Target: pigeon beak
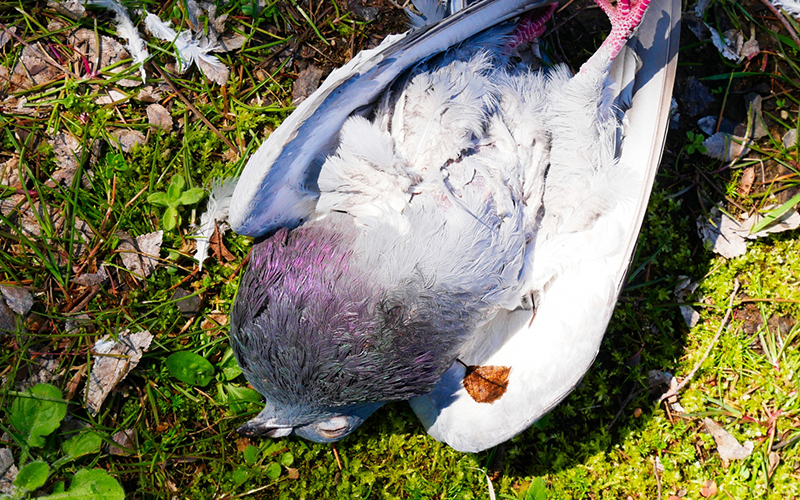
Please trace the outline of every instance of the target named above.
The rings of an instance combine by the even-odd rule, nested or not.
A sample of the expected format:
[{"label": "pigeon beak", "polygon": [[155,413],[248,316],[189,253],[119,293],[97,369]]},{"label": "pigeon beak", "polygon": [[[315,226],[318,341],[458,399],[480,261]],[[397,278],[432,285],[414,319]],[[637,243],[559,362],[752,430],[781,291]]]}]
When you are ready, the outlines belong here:
[{"label": "pigeon beak", "polygon": [[259,421],[258,417],[249,421],[237,429],[237,432],[242,435],[248,437],[264,437],[279,438],[287,436],[292,433],[294,427],[281,427],[275,426],[263,421]]}]

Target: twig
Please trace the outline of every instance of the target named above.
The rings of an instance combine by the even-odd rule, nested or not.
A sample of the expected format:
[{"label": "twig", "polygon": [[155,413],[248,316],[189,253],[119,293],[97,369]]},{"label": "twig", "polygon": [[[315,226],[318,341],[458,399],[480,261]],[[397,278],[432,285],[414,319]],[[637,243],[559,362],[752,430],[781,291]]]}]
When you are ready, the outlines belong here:
[{"label": "twig", "polygon": [[193,105],[190,100],[183,95],[158,64],[152,64],[160,74],[164,81],[170,86],[173,91],[196,116],[207,126],[231,149],[238,152],[241,157],[242,151],[238,148],[234,146],[232,142],[228,139],[200,112],[198,108]]},{"label": "twig", "polygon": [[658,469],[660,462],[659,458],[656,456],[654,463],[654,472],[657,484],[657,499],[660,500],[662,499],[662,489],[659,470]]},{"label": "twig", "polygon": [[665,393],[659,398],[659,402],[663,401],[676,395],[693,377],[709,356],[711,351],[719,339],[729,320],[732,310],[733,303],[736,295],[739,289],[739,284],[738,279],[734,279],[734,287],[729,299],[728,305],[725,316],[720,324],[717,332],[701,359],[697,363],[686,377],[673,389]]},{"label": "twig", "polygon": [[791,25],[781,13],[778,9],[767,0],[761,0],[764,5],[773,13],[784,26],[787,30],[797,45],[800,46],[800,39],[795,31]]}]

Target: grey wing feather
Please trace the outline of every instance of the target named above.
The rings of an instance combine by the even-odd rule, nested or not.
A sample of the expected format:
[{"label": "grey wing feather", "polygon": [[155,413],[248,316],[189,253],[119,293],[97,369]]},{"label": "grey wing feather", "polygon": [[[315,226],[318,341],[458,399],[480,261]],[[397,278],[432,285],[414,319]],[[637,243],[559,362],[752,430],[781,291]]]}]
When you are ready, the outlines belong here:
[{"label": "grey wing feather", "polygon": [[295,226],[312,215],[318,194],[316,183],[318,166],[326,155],[332,153],[337,141],[338,133],[346,119],[360,108],[372,105],[384,89],[399,75],[410,67],[496,24],[546,3],[550,0],[484,0],[459,12],[437,24],[396,37],[388,37],[377,49],[362,52],[345,66],[332,73],[317,91],[304,101],[264,143],[246,165],[236,189],[230,211],[230,224],[237,233],[256,237],[282,226]]}]

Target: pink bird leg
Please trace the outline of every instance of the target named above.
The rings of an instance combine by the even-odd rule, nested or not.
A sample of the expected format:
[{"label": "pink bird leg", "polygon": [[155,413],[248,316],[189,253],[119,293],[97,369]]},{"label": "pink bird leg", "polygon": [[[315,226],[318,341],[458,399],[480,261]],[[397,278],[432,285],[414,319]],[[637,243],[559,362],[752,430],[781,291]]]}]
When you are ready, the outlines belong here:
[{"label": "pink bird leg", "polygon": [[634,30],[641,22],[650,0],[617,0],[616,5],[612,6],[610,0],[595,0],[595,2],[606,14],[611,22],[612,28],[611,32],[603,43],[603,47],[610,51],[610,57],[612,61],[615,58],[623,47]]},{"label": "pink bird leg", "polygon": [[508,42],[507,49],[513,49],[520,45],[537,39],[545,32],[545,23],[551,18],[557,7],[556,2],[555,3],[536,9],[526,14],[517,24],[511,38]]}]

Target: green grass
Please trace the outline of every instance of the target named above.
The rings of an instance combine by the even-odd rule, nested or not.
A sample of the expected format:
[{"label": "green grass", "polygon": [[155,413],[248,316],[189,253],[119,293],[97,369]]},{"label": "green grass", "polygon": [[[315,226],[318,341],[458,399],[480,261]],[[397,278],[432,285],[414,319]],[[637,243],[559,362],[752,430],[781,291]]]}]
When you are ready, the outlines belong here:
[{"label": "green grass", "polygon": [[[377,20],[365,23],[343,3],[271,1],[254,20],[250,2],[232,2],[218,11],[229,14],[226,27],[247,37],[244,48],[220,55],[232,72],[224,89],[209,83],[195,68],[181,76],[164,70],[170,82],[159,99],[174,120],[171,133],[150,128],[138,87],[123,87],[119,78],[86,75],[83,57],[64,38],[75,26],[115,39],[112,17],[98,10],[76,21],[50,10],[44,2],[0,2],[0,21],[28,43],[42,42],[58,72],[32,88],[13,87],[0,77],[0,179],[0,284],[23,286],[33,294],[34,306],[0,342],[0,435],[19,466],[37,459],[50,464],[50,473],[38,492],[50,493],[69,486],[78,470],[103,469],[119,481],[129,498],[363,498],[450,499],[489,498],[488,475],[498,499],[635,498],[679,497],[698,500],[704,481],[714,480],[720,491],[714,498],[800,498],[800,239],[796,230],[751,242],[746,255],[728,261],[709,252],[697,236],[696,223],[716,204],[735,216],[792,200],[800,185],[798,149],[785,150],[779,136],[798,125],[797,47],[782,27],[779,31],[760,4],[715,1],[708,22],[754,27],[770,57],[737,64],[723,61],[713,48],[684,32],[679,82],[690,74],[702,79],[720,99],[706,113],[742,120],[742,94],[760,88],[771,135],[759,141],[748,156],[729,167],[703,156],[697,148],[699,130],[685,116],[670,136],[629,277],[596,362],[576,390],[548,416],[509,442],[480,454],[459,453],[428,437],[407,404],[387,404],[350,437],[335,445],[320,445],[296,439],[247,440],[234,429],[260,408],[248,400],[247,384],[227,358],[227,317],[252,240],[228,232],[222,240],[234,259],[211,257],[200,272],[192,258],[192,229],[204,202],[172,204],[180,216],[174,229],[165,230],[157,269],[144,280],[126,271],[120,251],[122,231],[134,237],[164,228],[165,208],[147,200],[155,193],[167,193],[171,180],[181,175],[187,191],[238,173],[249,156],[291,110],[291,87],[301,68],[312,62],[327,72],[402,24],[399,11],[381,3]],[[83,394],[97,338],[125,330],[149,330],[155,338],[137,367],[112,392],[95,418],[84,409]],[[66,421],[34,447],[12,425],[12,403],[21,397],[20,386],[48,358],[56,365],[54,384],[67,402]],[[683,379],[700,360],[722,321],[736,279],[742,287],[733,300],[732,318],[700,369],[678,397],[686,413],[677,416],[648,391],[648,371],[661,369]],[[586,35],[588,10],[563,28],[545,49],[564,60],[579,59],[592,51],[602,35],[602,26]],[[701,421],[708,415],[740,441],[753,441],[754,452],[744,460],[722,461]],[[189,351],[209,360],[208,382],[197,387],[175,376],[166,365],[169,355]],[[84,147],[74,174],[59,182],[60,161],[48,139],[67,132]],[[687,300],[700,314],[700,322],[690,329],[682,319],[673,290],[683,275],[700,284]],[[171,63],[170,44],[150,40],[149,86],[164,82],[158,67]],[[104,445],[73,457],[62,445],[82,432],[76,424],[88,424]],[[147,8],[185,30],[189,22],[184,4],[172,2]],[[146,142],[126,152],[115,146],[114,130],[140,131]],[[173,296],[178,287],[201,300],[195,314],[182,315]],[[128,454],[111,454],[107,446],[116,432],[134,430]],[[10,43],[0,47],[0,68],[13,69],[24,47]],[[80,285],[80,278],[103,267],[111,279],[100,286]],[[755,166],[756,182],[747,194],[736,190],[747,167]],[[113,88],[128,96],[113,104],[97,104],[96,96]],[[574,36],[580,48],[564,55],[559,47]],[[3,176],[3,164],[14,166],[11,178]],[[772,471],[770,452],[781,459]],[[90,152],[96,140],[104,146],[95,154]],[[25,97],[24,113],[14,106]]]}]

